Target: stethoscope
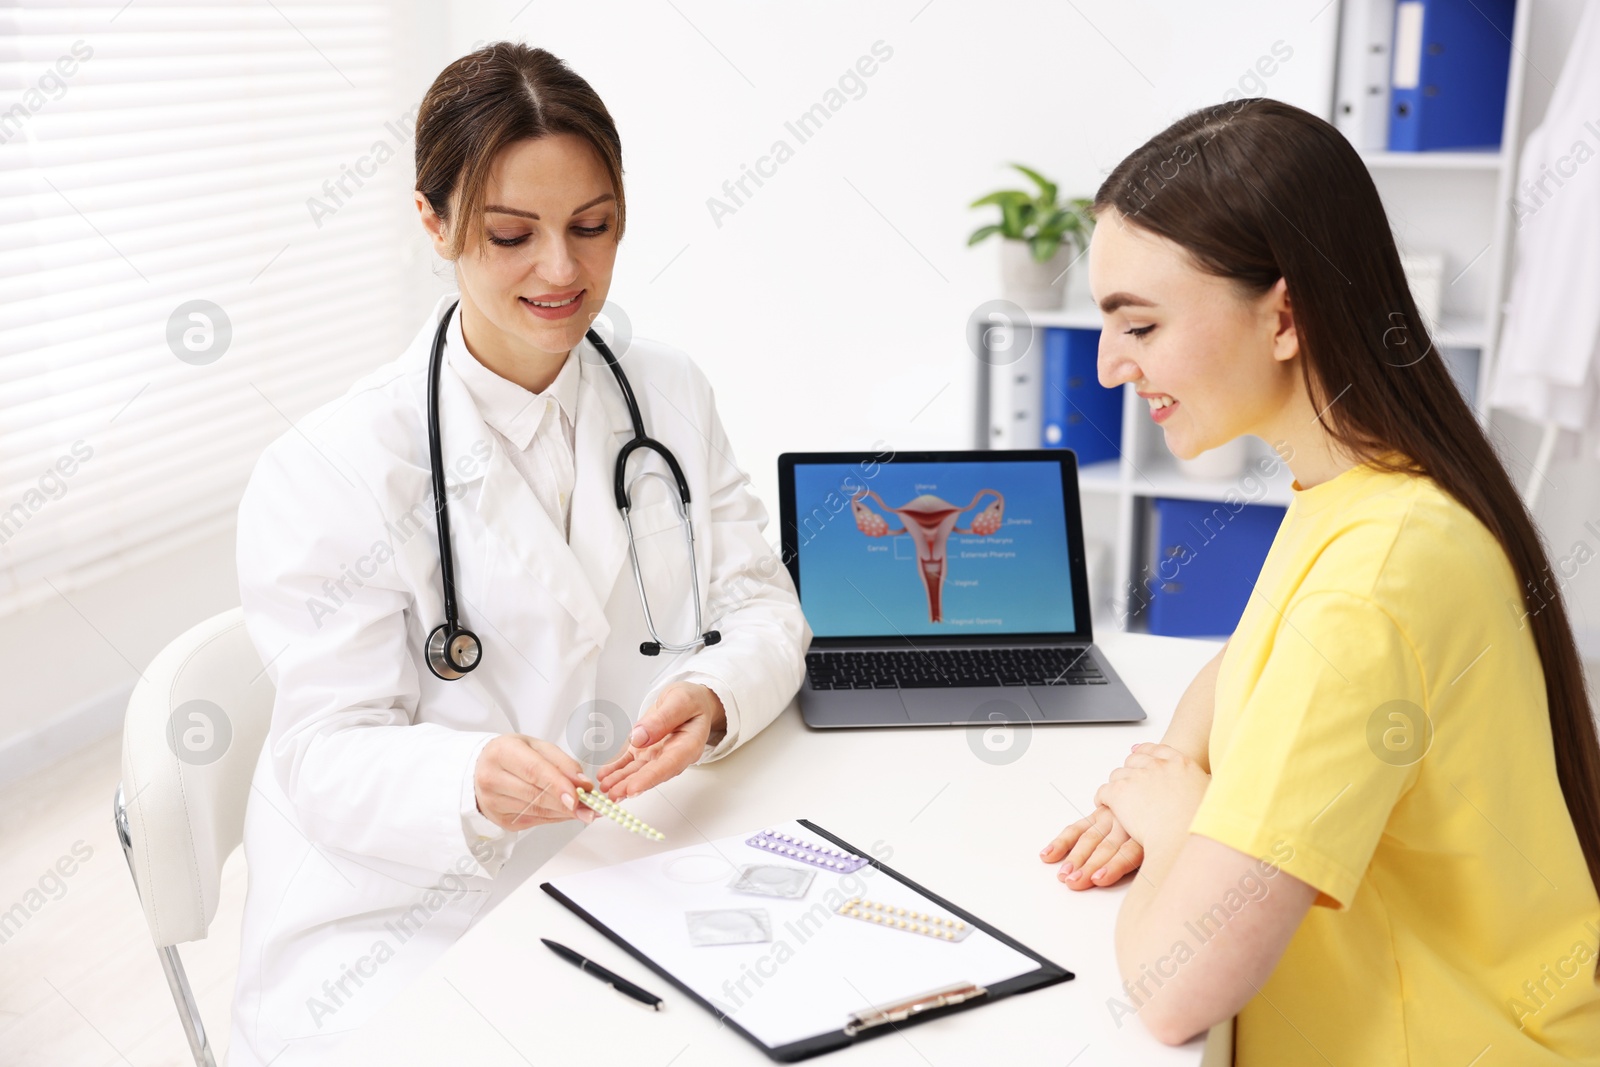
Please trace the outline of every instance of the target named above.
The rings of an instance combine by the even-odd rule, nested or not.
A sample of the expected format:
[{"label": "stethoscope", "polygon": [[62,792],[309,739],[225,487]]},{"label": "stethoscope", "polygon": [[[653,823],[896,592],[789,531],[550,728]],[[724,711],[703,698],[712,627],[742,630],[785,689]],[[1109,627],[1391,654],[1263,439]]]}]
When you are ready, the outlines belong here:
[{"label": "stethoscope", "polygon": [[[702,618],[692,525],[688,512],[690,490],[676,458],[665,445],[645,435],[642,417],[630,384],[615,355],[592,328],[586,334],[616,378],[631,418],[633,436],[619,451],[614,470],[614,495],[625,526],[633,574],[641,603],[645,624],[652,640],[640,644],[640,653],[651,657],[664,651],[679,653],[720,642],[717,630],[702,630]],[[631,502],[625,479],[626,462],[632,453],[641,448],[653,450],[666,462],[676,483],[678,510],[687,541],[694,606],[694,630],[700,637],[682,645],[666,642],[658,634],[649,609],[630,518]],[[427,402],[430,465],[437,523],[445,621],[430,633],[427,644],[428,668],[442,680],[457,680],[481,664],[482,646],[477,635],[461,626],[457,611],[444,470],[441,453],[438,387],[445,338],[450,317],[459,305],[459,300],[446,311],[437,327],[430,358]]]}]

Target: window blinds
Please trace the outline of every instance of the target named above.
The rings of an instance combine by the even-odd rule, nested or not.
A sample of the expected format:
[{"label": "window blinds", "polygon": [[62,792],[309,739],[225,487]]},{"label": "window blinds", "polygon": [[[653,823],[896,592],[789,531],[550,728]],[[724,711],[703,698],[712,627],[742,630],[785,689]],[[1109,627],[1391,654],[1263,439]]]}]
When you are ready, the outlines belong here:
[{"label": "window blinds", "polygon": [[313,407],[337,395],[366,369],[396,357],[416,326],[403,297],[403,248],[416,219],[410,196],[415,103],[398,98],[393,14],[384,3],[185,2],[0,2],[0,614],[13,612],[230,527],[243,486],[260,449]]}]

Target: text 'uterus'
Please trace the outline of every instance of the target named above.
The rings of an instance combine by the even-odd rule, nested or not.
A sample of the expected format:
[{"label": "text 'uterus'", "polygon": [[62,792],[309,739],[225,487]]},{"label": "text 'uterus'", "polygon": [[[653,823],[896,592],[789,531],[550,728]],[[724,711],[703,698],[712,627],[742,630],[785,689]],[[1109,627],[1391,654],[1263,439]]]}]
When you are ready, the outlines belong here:
[{"label": "text 'uterus'", "polygon": [[[934,495],[924,493],[899,508],[888,506],[877,493],[869,489],[864,489],[851,499],[852,512],[859,530],[871,538],[909,534],[916,549],[918,565],[926,588],[930,622],[942,622],[941,592],[946,573],[946,545],[951,532],[984,537],[995,533],[1002,525],[1003,495],[992,489],[980,490],[966,507],[958,507]],[[886,520],[868,507],[864,500],[869,495],[880,507],[898,517],[905,525],[901,528],[891,530]],[[974,517],[969,528],[960,528],[956,524],[960,516],[976,507],[985,495],[993,494],[994,500]]]}]

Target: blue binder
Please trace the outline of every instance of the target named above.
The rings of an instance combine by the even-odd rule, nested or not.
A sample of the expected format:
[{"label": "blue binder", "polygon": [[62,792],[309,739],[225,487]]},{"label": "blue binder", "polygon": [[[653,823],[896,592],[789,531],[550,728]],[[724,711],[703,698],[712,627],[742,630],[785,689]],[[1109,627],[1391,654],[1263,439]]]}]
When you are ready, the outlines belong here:
[{"label": "blue binder", "polygon": [[1044,329],[1042,401],[1040,441],[1042,448],[1074,450],[1079,467],[1116,458],[1120,451],[1123,403],[1121,390],[1100,387],[1096,369],[1100,330],[1053,328]]},{"label": "blue binder", "polygon": [[1243,505],[1236,513],[1220,501],[1158,498],[1153,500],[1152,556],[1144,583],[1150,597],[1145,615],[1148,633],[1166,636],[1199,637],[1229,636],[1237,625],[1287,509],[1270,505]]},{"label": "blue binder", "polygon": [[1499,147],[1506,101],[1515,0],[1400,0],[1396,8],[1387,147],[1391,151],[1416,151]]}]

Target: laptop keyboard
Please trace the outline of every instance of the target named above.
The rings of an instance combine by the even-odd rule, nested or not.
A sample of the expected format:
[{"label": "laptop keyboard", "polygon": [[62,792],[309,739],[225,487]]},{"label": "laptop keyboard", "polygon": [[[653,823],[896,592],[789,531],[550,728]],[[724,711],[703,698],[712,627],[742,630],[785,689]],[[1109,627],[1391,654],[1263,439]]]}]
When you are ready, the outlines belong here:
[{"label": "laptop keyboard", "polygon": [[1087,685],[1107,683],[1085,647],[1029,647],[994,649],[928,649],[808,652],[806,659],[808,677],[814,689],[926,688],[964,686]]}]

